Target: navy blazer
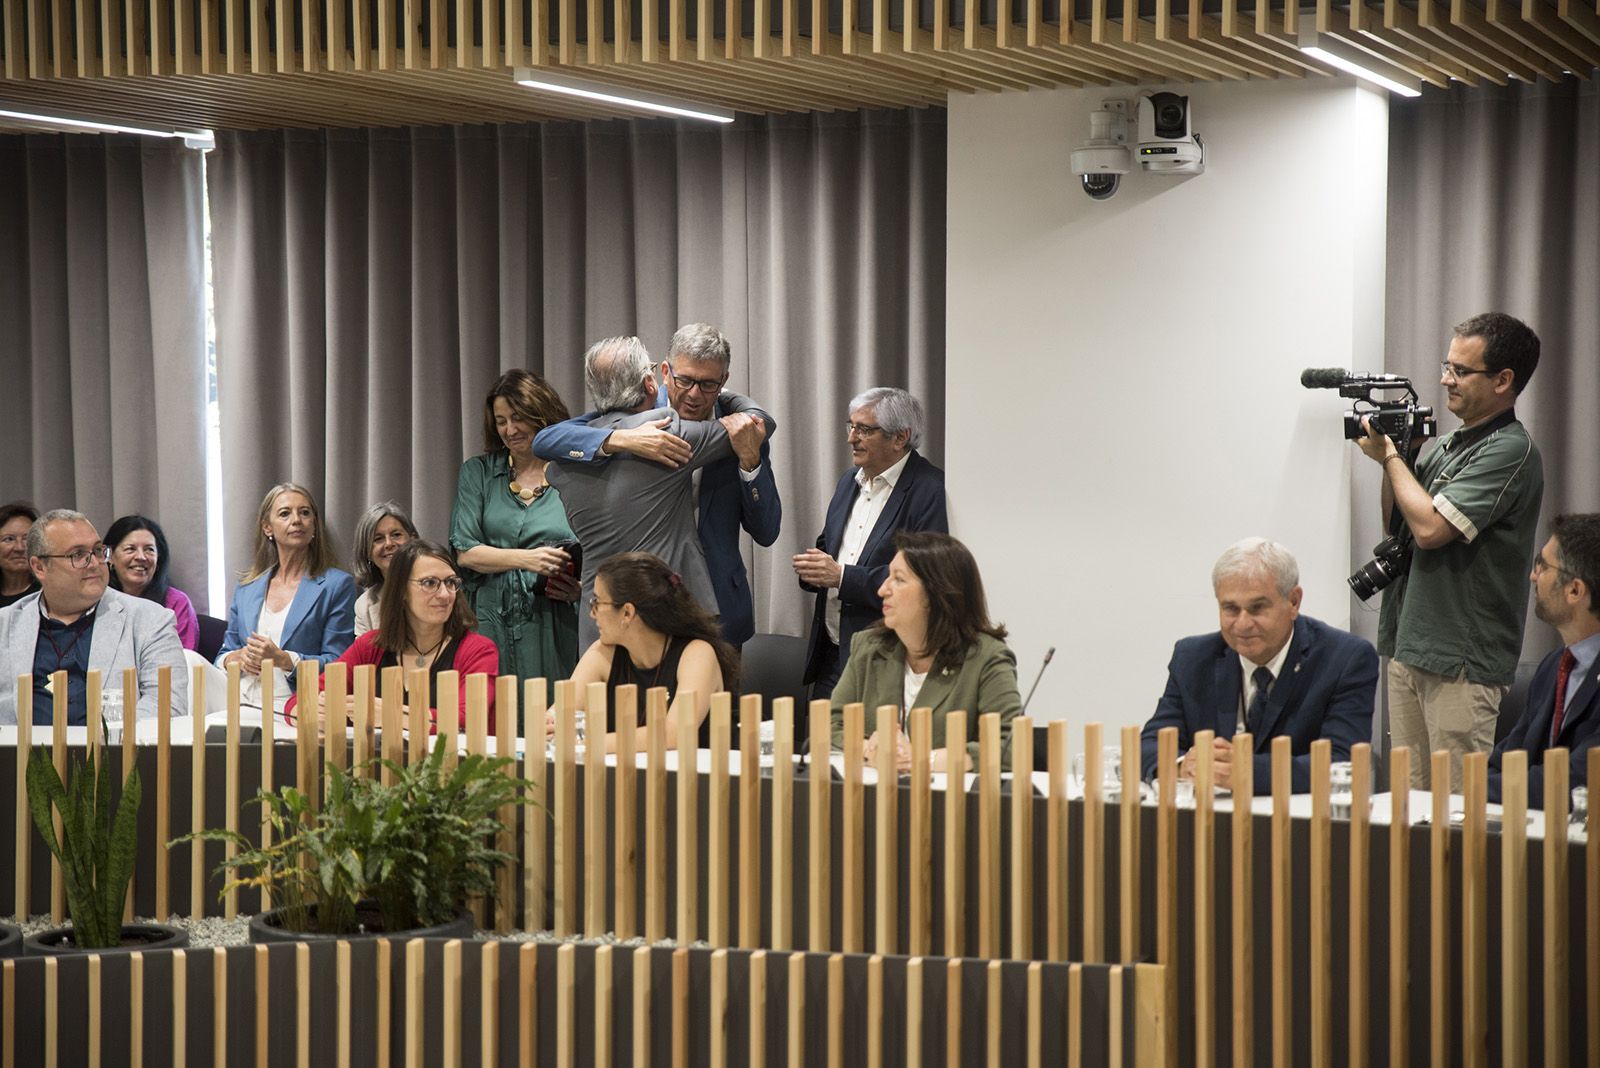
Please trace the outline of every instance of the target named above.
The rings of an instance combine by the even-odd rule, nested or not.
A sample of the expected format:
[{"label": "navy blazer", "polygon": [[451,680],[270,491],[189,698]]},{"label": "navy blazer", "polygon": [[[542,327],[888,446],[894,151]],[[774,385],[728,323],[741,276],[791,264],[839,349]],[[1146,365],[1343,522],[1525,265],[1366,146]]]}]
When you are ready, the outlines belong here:
[{"label": "navy blazer", "polygon": [[[320,576],[304,575],[285,619],[279,647],[307,659],[315,659],[323,666],[338,658],[353,642],[354,608],[356,589],[353,577],[342,569],[330,568]],[[243,647],[256,628],[274,568],[251,581],[237,586],[229,608],[227,631],[215,662],[219,668],[228,654]],[[297,671],[289,673],[291,690],[296,683]]]},{"label": "navy blazer", "polygon": [[[1550,737],[1554,711],[1556,679],[1562,650],[1558,649],[1542,660],[1530,682],[1526,705],[1522,716],[1491,754],[1488,777],[1488,797],[1491,802],[1501,803],[1501,779],[1503,754],[1511,750],[1526,750],[1529,755],[1527,804],[1530,809],[1542,809],[1544,801],[1544,753],[1551,748]],[[1571,676],[1568,689],[1577,688],[1564,716],[1558,745],[1569,749],[1569,786],[1586,786],[1588,751],[1600,741],[1600,658],[1590,665],[1586,677]]]},{"label": "navy blazer", "polygon": [[[777,424],[746,398],[725,391],[714,404],[713,417],[745,411],[768,422],[768,433],[760,448],[760,467],[755,479],[746,482],[740,477],[738,456],[729,456],[706,465],[701,476],[698,510],[698,531],[717,604],[722,637],[737,648],[755,633],[752,592],[740,547],[740,530],[747,531],[758,546],[772,546],[779,534],[782,511],[769,454],[769,442]],[[548,460],[604,461],[597,451],[611,430],[588,426],[597,413],[592,412],[540,430],[534,442],[534,453]],[[663,408],[668,402],[664,386],[657,396]]]},{"label": "navy blazer", "polygon": [[[1270,692],[1264,728],[1254,733],[1254,788],[1257,795],[1271,793],[1271,739],[1289,736],[1293,753],[1292,788],[1295,793],[1310,792],[1310,743],[1324,737],[1332,742],[1333,761],[1348,760],[1352,746],[1370,740],[1378,674],[1378,657],[1371,643],[1305,615],[1296,618],[1289,653]],[[1241,658],[1225,642],[1220,632],[1179,640],[1172,655],[1166,689],[1141,735],[1142,775],[1150,780],[1157,772],[1159,731],[1169,725],[1179,728],[1179,756],[1193,747],[1195,733],[1208,728],[1225,740],[1234,736],[1242,687]]]},{"label": "navy blazer", "polygon": [[[880,618],[883,612],[877,590],[887,578],[889,564],[895,554],[894,535],[897,530],[948,532],[944,472],[913,450],[855,565],[845,566],[839,591],[840,611],[839,641],[834,665],[826,662],[827,636],[825,619],[827,591],[801,582],[802,589],[817,593],[803,682],[808,683],[826,675],[842,673],[855,634]],[[840,480],[828,508],[823,532],[816,540],[815,546],[837,560],[849,514],[859,490],[854,466]]]}]

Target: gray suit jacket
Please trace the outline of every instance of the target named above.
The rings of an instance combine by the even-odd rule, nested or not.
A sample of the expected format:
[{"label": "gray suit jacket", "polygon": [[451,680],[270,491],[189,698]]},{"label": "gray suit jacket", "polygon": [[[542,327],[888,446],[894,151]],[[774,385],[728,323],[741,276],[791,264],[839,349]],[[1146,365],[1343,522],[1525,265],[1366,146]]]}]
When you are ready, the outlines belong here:
[{"label": "gray suit jacket", "polygon": [[[163,665],[172,667],[172,715],[187,716],[188,702],[187,667],[183,648],[178,638],[173,611],[162,605],[107,588],[99,604],[90,647],[89,670],[100,670],[105,688],[120,687],[122,674],[129,666],[139,670],[138,718],[153,718],[157,713],[158,671]],[[0,611],[0,725],[16,725],[18,676],[32,674],[40,622],[39,594],[34,592]]]},{"label": "gray suit jacket", "polygon": [[[640,413],[607,411],[595,417],[589,426],[602,429],[633,428],[664,417],[671,420],[665,429],[688,442],[694,453],[688,465],[675,469],[623,454],[602,465],[560,461],[548,465],[545,478],[560,492],[569,522],[582,547],[584,606],[593,594],[594,574],[599,564],[614,554],[631,551],[653,552],[679,574],[696,601],[714,615],[718,610],[715,592],[707,569],[693,505],[693,472],[733,453],[727,434],[719,421],[683,421],[671,407]],[[597,626],[586,611],[580,610],[580,652],[598,638]]]}]

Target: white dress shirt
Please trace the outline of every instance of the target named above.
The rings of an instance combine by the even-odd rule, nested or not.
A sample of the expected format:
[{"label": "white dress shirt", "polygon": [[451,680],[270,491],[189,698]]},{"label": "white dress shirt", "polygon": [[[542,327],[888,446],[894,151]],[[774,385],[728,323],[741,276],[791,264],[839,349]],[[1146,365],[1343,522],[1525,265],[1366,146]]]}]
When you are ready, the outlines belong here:
[{"label": "white dress shirt", "polygon": [[[896,463],[870,479],[859,468],[855,476],[859,489],[847,518],[837,561],[842,567],[856,564],[899,478],[903,472],[911,454],[909,450]],[[839,640],[840,607],[838,586],[829,590],[825,613],[825,622],[830,640],[836,644]]]}]

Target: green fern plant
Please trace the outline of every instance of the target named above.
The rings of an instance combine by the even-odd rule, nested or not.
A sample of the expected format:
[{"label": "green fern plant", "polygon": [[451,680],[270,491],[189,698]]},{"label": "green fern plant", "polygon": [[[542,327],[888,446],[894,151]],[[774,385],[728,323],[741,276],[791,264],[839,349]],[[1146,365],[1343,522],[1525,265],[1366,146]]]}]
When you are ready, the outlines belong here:
[{"label": "green fern plant", "polygon": [[[354,932],[358,904],[375,900],[386,932],[405,930],[450,921],[473,895],[493,896],[495,871],[514,858],[492,847],[501,806],[527,804],[528,781],[505,774],[512,758],[463,755],[453,769],[444,764],[445,747],[436,745],[426,760],[409,766],[376,759],[368,765],[374,774],[363,777],[326,765],[326,801],[314,814],[304,793],[290,786],[254,797],[274,831],[269,845],[258,845],[235,831],[208,829],[175,840],[173,844],[194,839],[234,842],[239,852],[218,866],[226,881],[222,894],[234,887],[269,888],[287,930],[333,934]],[[388,767],[395,781],[385,785],[374,773]]]},{"label": "green fern plant", "polygon": [[[131,771],[119,797],[113,802],[115,781],[103,758],[97,763],[93,754],[75,767],[64,785],[46,748],[34,747],[26,771],[28,802],[33,823],[61,867],[75,943],[82,948],[111,948],[120,944],[124,904],[134,865],[137,843],[137,816],[142,791],[137,769]],[[62,834],[58,841],[52,818],[52,808],[62,816]]]}]

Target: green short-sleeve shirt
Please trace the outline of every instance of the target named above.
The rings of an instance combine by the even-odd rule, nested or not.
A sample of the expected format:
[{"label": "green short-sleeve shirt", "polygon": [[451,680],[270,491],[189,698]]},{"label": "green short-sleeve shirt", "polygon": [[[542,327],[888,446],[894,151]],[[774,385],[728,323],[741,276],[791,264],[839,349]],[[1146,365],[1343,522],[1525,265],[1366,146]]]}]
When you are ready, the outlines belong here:
[{"label": "green short-sleeve shirt", "polygon": [[1458,429],[1442,439],[1417,465],[1417,478],[1433,497],[1435,508],[1461,535],[1440,549],[1415,549],[1408,571],[1385,592],[1380,617],[1378,651],[1412,667],[1453,678],[1465,668],[1467,681],[1485,685],[1508,685],[1513,681],[1522,646],[1531,567],[1543,488],[1542,460],[1524,426],[1510,412],[1480,427]]}]

